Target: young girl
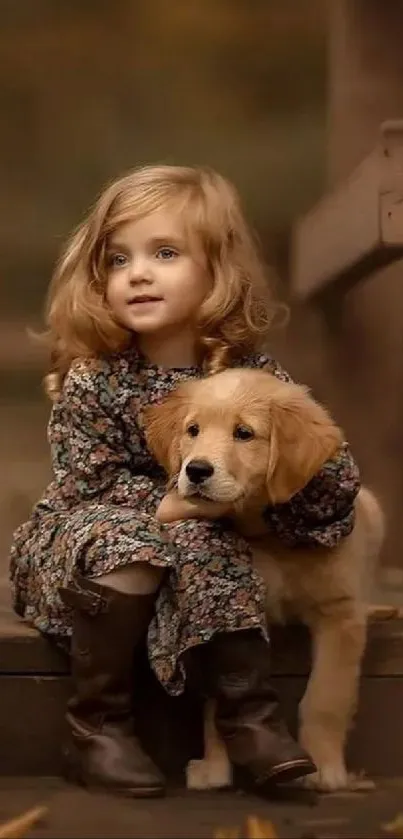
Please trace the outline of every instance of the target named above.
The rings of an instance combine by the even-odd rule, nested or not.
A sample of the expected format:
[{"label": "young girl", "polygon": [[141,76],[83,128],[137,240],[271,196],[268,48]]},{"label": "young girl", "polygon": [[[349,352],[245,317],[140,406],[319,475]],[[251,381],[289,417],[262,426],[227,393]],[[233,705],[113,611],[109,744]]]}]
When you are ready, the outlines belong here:
[{"label": "young girl", "polygon": [[[172,695],[183,691],[188,657],[202,652],[206,683],[216,700],[218,728],[225,739],[231,761],[258,784],[288,780],[314,772],[316,766],[285,730],[270,677],[270,664],[262,582],[253,571],[249,545],[220,521],[192,520],[169,525],[158,522],[154,514],[164,493],[165,475],[146,449],[142,416],[143,406],[159,400],[182,381],[230,366],[266,367],[279,378],[288,378],[276,362],[259,353],[258,346],[273,309],[264,272],[233,187],[218,174],[203,169],[170,166],[142,167],[108,187],[68,243],[51,285],[47,320],[54,368],[47,378],[47,389],[54,402],[48,431],[55,477],[27,521],[16,531],[10,558],[15,610],[43,633],[70,644],[74,690],[67,714],[71,737],[68,754],[70,767],[81,782],[137,796],[152,796],[164,793],[164,779],[133,734],[132,699],[137,687],[135,653],[147,634],[149,659],[160,682]],[[269,527],[288,543],[334,545],[353,528],[353,503],[360,484],[356,467],[345,444],[335,459],[325,465],[319,475],[290,502],[267,511]]]}]

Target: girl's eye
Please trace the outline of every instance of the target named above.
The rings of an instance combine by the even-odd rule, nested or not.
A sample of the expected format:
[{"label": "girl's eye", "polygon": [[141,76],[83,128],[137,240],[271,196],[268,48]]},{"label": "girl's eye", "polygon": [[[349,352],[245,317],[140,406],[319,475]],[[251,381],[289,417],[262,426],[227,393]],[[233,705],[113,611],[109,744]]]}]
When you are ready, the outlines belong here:
[{"label": "girl's eye", "polygon": [[113,268],[114,267],[124,267],[127,263],[127,256],[121,253],[117,253],[109,256],[108,261],[108,265]]},{"label": "girl's eye", "polygon": [[255,435],[253,429],[248,426],[241,425],[237,425],[234,429],[233,434],[234,439],[241,441],[247,441],[253,439]]},{"label": "girl's eye", "polygon": [[200,429],[198,424],[196,423],[191,423],[187,428],[187,433],[189,436],[194,438],[198,436]]},{"label": "girl's eye", "polygon": [[178,255],[176,251],[169,247],[163,247],[158,250],[156,255],[158,259],[166,260],[170,260],[174,258],[174,257]]}]

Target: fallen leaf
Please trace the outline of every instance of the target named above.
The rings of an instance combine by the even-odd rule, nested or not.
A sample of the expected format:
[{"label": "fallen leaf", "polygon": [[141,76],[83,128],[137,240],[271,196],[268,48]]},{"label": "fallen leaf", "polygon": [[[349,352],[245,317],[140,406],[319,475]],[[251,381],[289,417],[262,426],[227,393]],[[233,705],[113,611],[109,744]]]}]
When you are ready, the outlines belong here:
[{"label": "fallen leaf", "polygon": [[[254,816],[248,816],[246,823],[246,833],[242,832],[242,836],[245,836],[245,839],[278,839],[277,834],[271,822],[262,820]],[[240,835],[240,830],[236,828],[223,828],[215,832],[215,839],[239,839]]]},{"label": "fallen leaf", "polygon": [[382,825],[382,830],[386,832],[390,833],[397,837],[403,837],[403,814],[398,814],[393,821]]},{"label": "fallen leaf", "polygon": [[277,834],[271,822],[261,820],[253,816],[247,818],[247,831],[246,835],[247,839],[277,839]]},{"label": "fallen leaf", "polygon": [[47,807],[39,806],[32,809],[21,816],[14,819],[0,826],[0,839],[23,839],[35,824],[46,816],[48,812]]}]

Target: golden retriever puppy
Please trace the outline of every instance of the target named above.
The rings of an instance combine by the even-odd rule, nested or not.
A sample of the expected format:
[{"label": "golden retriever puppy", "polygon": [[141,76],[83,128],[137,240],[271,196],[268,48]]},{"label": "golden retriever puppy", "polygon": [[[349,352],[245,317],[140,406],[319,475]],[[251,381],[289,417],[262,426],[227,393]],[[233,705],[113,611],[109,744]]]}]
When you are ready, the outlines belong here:
[{"label": "golden retriever puppy", "polygon": [[[299,708],[299,739],[318,767],[318,772],[307,781],[323,790],[341,789],[348,785],[344,754],[347,732],[355,710],[362,659],[366,642],[367,608],[375,565],[383,538],[383,516],[377,501],[369,490],[362,488],[356,500],[356,518],[353,532],[333,549],[288,547],[272,535],[262,517],[264,507],[286,502],[304,487],[341,445],[342,434],[325,409],[315,402],[304,387],[282,382],[266,371],[236,368],[199,380],[192,380],[179,387],[160,405],[149,407],[145,415],[147,441],[151,450],[170,477],[168,491],[156,514],[163,523],[188,518],[230,516],[234,525],[252,546],[255,567],[267,585],[267,617],[271,622],[301,621],[309,627],[312,638],[312,668],[306,691]],[[230,783],[231,775],[228,760],[215,730],[212,705],[207,707],[205,731],[205,757],[203,761],[192,761],[188,768],[188,785],[194,788],[221,786]]]}]

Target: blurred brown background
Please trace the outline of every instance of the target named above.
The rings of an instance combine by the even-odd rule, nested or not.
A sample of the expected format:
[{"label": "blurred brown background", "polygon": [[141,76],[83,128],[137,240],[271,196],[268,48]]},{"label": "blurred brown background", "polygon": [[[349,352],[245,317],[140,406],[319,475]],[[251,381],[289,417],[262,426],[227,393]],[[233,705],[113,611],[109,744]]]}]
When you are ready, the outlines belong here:
[{"label": "blurred brown background", "polygon": [[[349,26],[355,26],[365,0],[339,0],[336,13],[322,0],[60,0],[0,0],[0,104],[2,116],[0,138],[0,197],[1,321],[0,340],[1,422],[0,454],[4,473],[0,489],[0,549],[5,560],[13,528],[27,515],[49,476],[46,423],[49,407],[39,388],[44,369],[41,351],[26,338],[26,326],[39,326],[44,294],[59,246],[106,182],[134,165],[149,162],[208,163],[234,180],[242,193],[249,215],[280,272],[280,292],[287,297],[289,233],[295,219],[313,204],[333,178],[343,177],[373,145],[379,119],[397,115],[369,105],[374,97],[386,104],[376,84],[384,62],[375,52],[352,68],[346,45],[346,20],[354,8]],[[399,359],[392,390],[400,380],[402,332],[394,300],[395,338],[379,360],[376,347],[384,332],[382,324],[369,340],[366,325],[372,314],[354,320],[354,311],[363,312],[355,290],[351,294],[334,353],[328,323],[314,307],[295,308],[288,332],[272,339],[273,350],[294,375],[305,379],[319,396],[329,401],[356,447],[364,477],[376,485],[392,511],[395,535],[400,529],[400,425],[394,423],[395,445],[382,450],[385,432],[369,432],[368,413],[373,413],[380,400],[379,381],[385,375],[385,358]],[[375,390],[365,373],[368,347],[376,343],[368,362],[382,370]],[[385,554],[387,563],[400,565],[395,536]],[[360,112],[359,100],[364,102],[370,116],[348,130]],[[388,324],[391,313],[383,296],[383,318]],[[335,37],[337,57],[331,47]],[[366,436],[360,435],[364,420]]]}]

